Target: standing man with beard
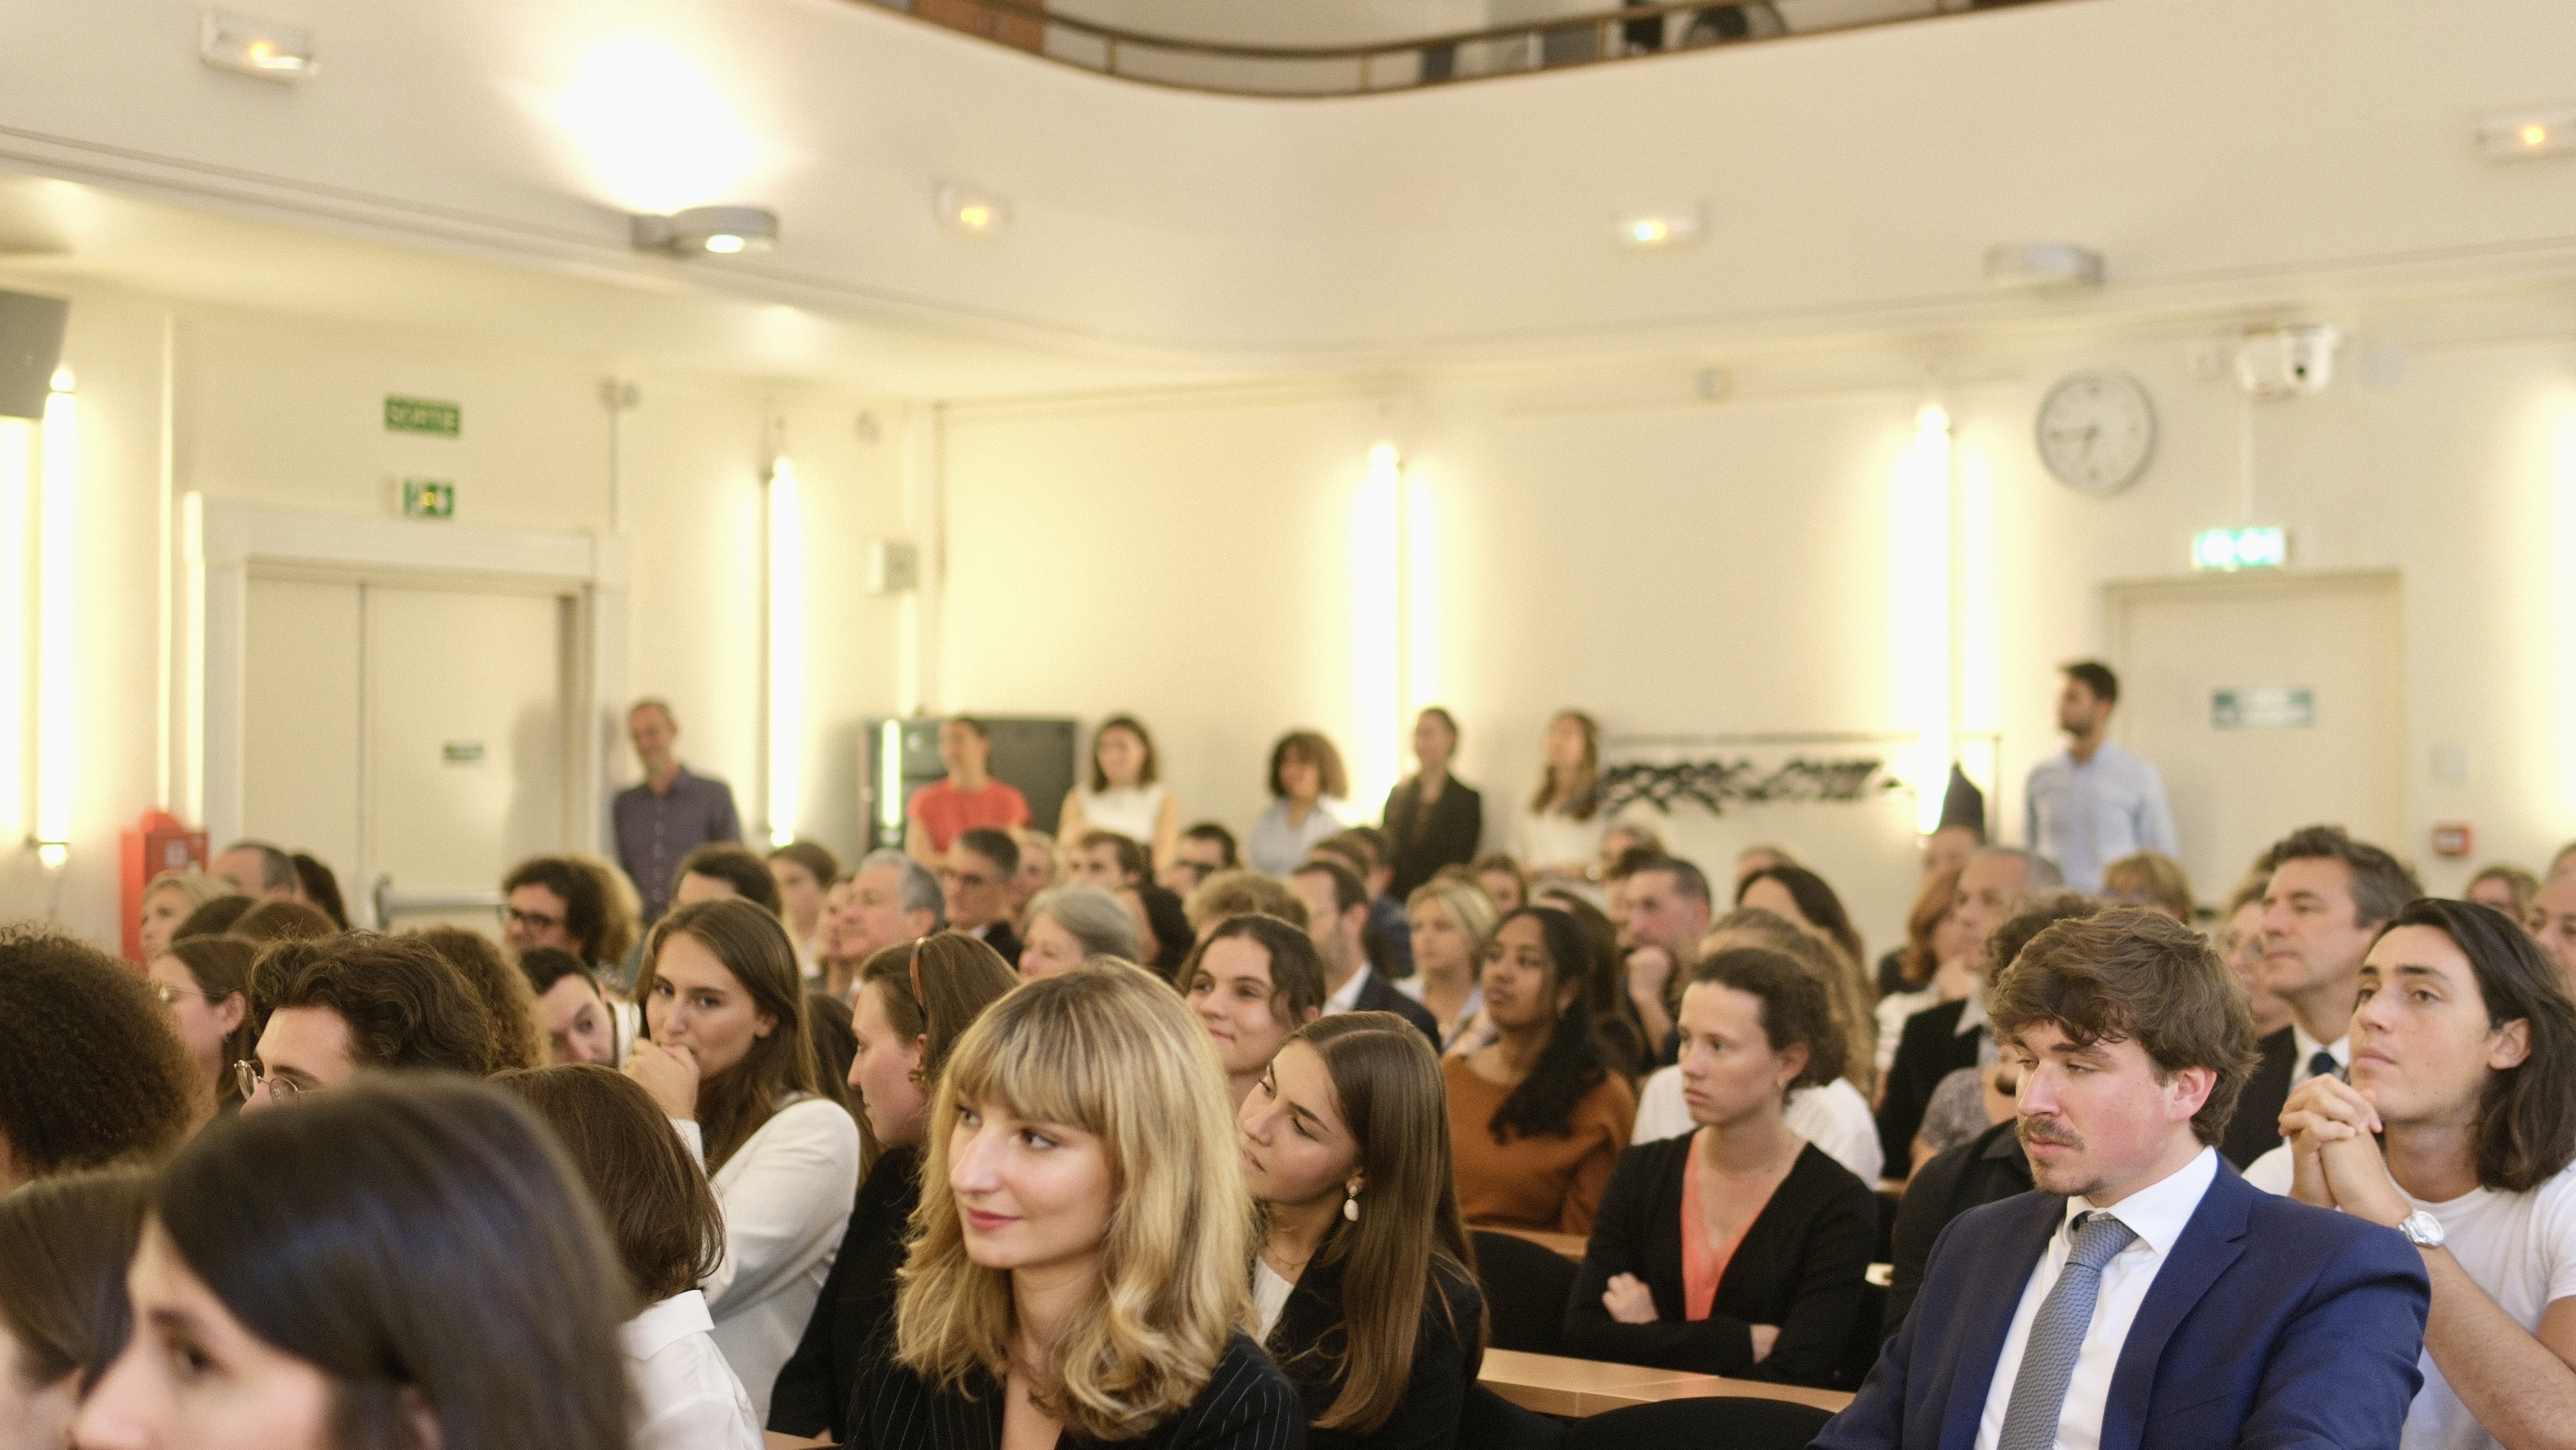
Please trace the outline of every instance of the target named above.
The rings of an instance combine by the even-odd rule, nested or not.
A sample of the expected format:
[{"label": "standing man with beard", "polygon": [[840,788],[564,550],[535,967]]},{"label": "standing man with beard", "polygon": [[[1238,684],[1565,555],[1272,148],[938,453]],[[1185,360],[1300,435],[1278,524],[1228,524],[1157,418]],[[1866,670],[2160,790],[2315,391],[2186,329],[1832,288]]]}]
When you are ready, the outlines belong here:
[{"label": "standing man with beard", "polygon": [[1813,1442],[1823,1450],[2044,1450],[2051,1446],[2191,1450],[2220,1445],[2396,1447],[2415,1390],[2430,1288],[2420,1256],[2398,1233],[2363,1220],[2278,1199],[2249,1186],[2213,1149],[2254,1063],[2250,1014],[2226,968],[2199,934],[2158,915],[2126,909],[2056,924],[2037,936],[1993,985],[1991,1024],[2020,1077],[2016,1119],[2036,1190],[1962,1215],[1934,1248],[1922,1294],[1855,1399]]}]

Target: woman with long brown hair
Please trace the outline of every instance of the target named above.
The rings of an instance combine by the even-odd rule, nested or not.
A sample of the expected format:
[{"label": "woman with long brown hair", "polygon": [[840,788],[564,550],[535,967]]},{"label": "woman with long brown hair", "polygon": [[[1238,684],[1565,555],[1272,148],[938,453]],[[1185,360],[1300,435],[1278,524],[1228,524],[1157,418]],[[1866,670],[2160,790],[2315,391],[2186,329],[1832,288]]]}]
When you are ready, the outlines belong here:
[{"label": "woman with long brown hair", "polygon": [[151,1197],[152,1177],[146,1169],[118,1168],[59,1175],[0,1196],[0,1444],[12,1450],[70,1450],[77,1407],[123,1348],[132,1327],[125,1280]]},{"label": "woman with long brown hair", "polygon": [[881,1346],[884,1327],[891,1321],[908,1225],[920,1201],[922,1142],[928,1124],[931,1094],[956,1042],[985,1009],[1020,983],[1008,964],[987,943],[964,934],[943,932],[877,951],[862,965],[851,1018],[857,1045],[848,1076],[871,1148],[870,1163],[832,1269],[799,1344],[775,1380],[767,1427],[794,1436],[826,1436],[836,1444],[849,1433],[848,1408],[866,1352]]},{"label": "woman with long brown hair", "polygon": [[714,1336],[765,1420],[770,1388],[811,1315],[849,1216],[859,1177],[860,1134],[837,1083],[821,1075],[796,954],[776,913],[739,897],[678,907],[653,928],[637,985],[650,1037],[634,1048],[624,1070],[652,1094],[709,1174],[726,1223],[726,1253],[702,1285],[715,1323]]},{"label": "woman with long brown hair", "polygon": [[220,1112],[237,1110],[243,1099],[233,1064],[251,1058],[256,1038],[247,1001],[248,975],[257,950],[249,943],[225,937],[198,937],[168,943],[147,962],[146,978],[167,1009],[174,1029],[198,1070],[191,1128],[200,1129]]},{"label": "woman with long brown hair", "polygon": [[1254,1298],[1264,1342],[1298,1391],[1310,1424],[1307,1446],[1446,1449],[1456,1443],[1458,1420],[1484,1350],[1483,1304],[1452,1178],[1445,1090],[1436,1058],[1412,1024],[1388,1012],[1353,1012],[1316,1021],[1290,1038],[1238,1115],[1247,1179],[1259,1213],[1260,1239],[1254,1266]]},{"label": "woman with long brown hair", "polygon": [[1587,713],[1567,708],[1552,717],[1544,738],[1543,764],[1535,791],[1516,818],[1515,853],[1540,883],[1588,884],[1610,818],[1599,808],[1599,726]]}]

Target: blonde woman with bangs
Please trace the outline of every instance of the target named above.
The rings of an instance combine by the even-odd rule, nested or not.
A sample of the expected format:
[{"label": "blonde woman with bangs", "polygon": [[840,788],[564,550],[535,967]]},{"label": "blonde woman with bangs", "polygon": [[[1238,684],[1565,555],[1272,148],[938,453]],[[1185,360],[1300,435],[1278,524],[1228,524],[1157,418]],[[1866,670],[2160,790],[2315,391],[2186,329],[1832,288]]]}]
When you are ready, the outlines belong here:
[{"label": "blonde woman with bangs", "polygon": [[1140,968],[1109,963],[1025,984],[990,1006],[953,1050],[932,1106],[914,1243],[897,1298],[895,1352],[864,1369],[852,1399],[848,1444],[855,1450],[1049,1450],[1065,1442],[1120,1441],[1160,1450],[1285,1450],[1304,1441],[1298,1396],[1242,1328],[1248,1316],[1253,1217],[1223,1074],[1209,1040],[1168,985]]}]

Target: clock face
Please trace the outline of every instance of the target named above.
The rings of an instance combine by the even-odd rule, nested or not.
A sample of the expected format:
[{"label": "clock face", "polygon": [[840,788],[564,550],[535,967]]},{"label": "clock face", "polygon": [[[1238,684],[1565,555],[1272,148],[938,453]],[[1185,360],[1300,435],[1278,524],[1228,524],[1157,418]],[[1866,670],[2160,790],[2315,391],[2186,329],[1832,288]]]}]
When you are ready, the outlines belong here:
[{"label": "clock face", "polygon": [[2150,398],[2138,381],[2118,371],[2096,370],[2071,373],[2052,388],[2040,408],[2035,429],[2038,452],[2053,476],[2072,489],[2097,496],[2117,493],[2141,476],[2153,453],[2156,425]]}]

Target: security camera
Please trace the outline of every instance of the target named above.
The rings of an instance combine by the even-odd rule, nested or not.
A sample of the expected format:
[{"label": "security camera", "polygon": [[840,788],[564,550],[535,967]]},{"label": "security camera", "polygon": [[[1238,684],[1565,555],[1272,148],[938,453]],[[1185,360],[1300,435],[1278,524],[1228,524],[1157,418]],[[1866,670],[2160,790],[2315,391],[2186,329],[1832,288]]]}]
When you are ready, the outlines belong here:
[{"label": "security camera", "polygon": [[2330,381],[2335,351],[2344,336],[2339,328],[2325,324],[2301,324],[2247,331],[2239,340],[2235,352],[2238,380],[2250,396],[2260,399],[2313,395],[2324,390]]}]

